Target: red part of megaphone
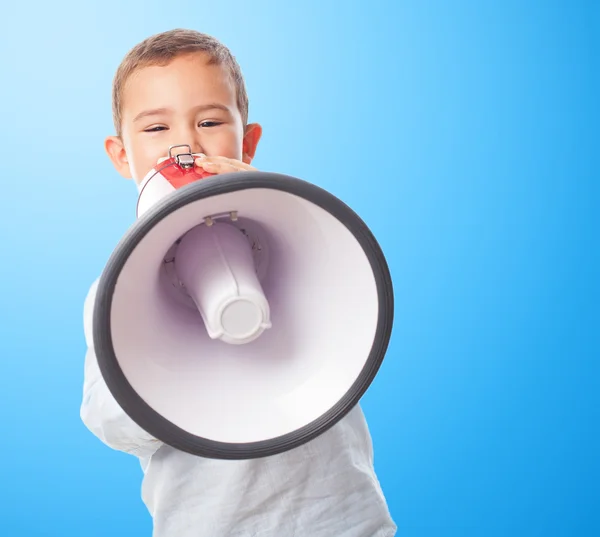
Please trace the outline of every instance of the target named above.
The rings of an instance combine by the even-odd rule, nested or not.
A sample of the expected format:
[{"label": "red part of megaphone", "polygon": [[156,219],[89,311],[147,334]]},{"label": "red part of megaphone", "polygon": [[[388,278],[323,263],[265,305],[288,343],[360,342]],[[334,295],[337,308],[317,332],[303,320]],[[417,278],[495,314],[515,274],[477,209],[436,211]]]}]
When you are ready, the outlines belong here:
[{"label": "red part of megaphone", "polygon": [[177,157],[166,160],[159,166],[160,172],[176,190],[195,181],[214,175],[195,165],[188,168],[181,166],[177,160]]},{"label": "red part of megaphone", "polygon": [[195,165],[195,157],[190,153],[174,156],[162,162],[150,171],[143,180],[139,187],[140,188],[136,213],[138,217],[157,201],[168,193],[176,191],[183,187],[195,182],[215,175]]}]

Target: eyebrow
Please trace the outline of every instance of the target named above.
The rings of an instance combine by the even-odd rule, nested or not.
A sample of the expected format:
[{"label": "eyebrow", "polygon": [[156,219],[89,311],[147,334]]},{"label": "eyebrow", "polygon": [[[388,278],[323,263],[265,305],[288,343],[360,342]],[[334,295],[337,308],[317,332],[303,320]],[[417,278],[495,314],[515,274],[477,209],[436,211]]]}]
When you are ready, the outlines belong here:
[{"label": "eyebrow", "polygon": [[[144,118],[152,116],[163,115],[172,111],[167,108],[157,108],[143,111],[136,115],[133,121],[134,123]],[[211,104],[201,105],[196,107],[192,110],[196,113],[203,112],[210,110],[221,110],[231,114],[230,108],[222,104],[216,103],[209,103]]]}]

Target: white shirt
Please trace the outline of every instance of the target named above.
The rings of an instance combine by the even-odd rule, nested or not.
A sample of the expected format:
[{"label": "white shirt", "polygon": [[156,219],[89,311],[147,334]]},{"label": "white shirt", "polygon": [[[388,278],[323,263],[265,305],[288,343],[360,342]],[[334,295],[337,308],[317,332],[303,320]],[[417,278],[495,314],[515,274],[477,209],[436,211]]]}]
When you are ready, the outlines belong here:
[{"label": "white shirt", "polygon": [[99,370],[92,342],[92,314],[97,285],[97,280],[91,288],[84,305],[84,331],[87,345],[81,418],[88,429],[109,447],[139,457],[143,471],[142,498],[153,519],[154,525],[153,537],[393,537],[396,533],[396,526],[391,517],[373,466],[372,442],[362,410],[357,406],[342,420],[328,431],[310,442],[285,453],[261,459],[236,461],[205,459],[176,450],[149,435],[124,413],[109,391]]}]

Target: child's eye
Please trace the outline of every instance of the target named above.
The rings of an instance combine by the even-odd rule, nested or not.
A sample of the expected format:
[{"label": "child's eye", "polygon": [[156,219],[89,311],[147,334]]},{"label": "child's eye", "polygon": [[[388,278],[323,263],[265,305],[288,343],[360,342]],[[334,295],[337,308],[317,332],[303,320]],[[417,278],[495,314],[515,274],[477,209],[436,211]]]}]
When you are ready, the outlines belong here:
[{"label": "child's eye", "polygon": [[221,122],[213,121],[205,121],[198,124],[202,127],[214,127],[222,124]]},{"label": "child's eye", "polygon": [[144,132],[157,132],[161,130],[165,130],[167,128],[163,126],[155,126],[144,130]]}]

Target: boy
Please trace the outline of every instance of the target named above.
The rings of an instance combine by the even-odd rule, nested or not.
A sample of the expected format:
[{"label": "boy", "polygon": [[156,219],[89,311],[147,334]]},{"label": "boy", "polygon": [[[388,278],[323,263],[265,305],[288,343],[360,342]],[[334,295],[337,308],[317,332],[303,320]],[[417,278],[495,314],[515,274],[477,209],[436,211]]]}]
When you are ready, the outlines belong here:
[{"label": "boy", "polygon": [[[374,471],[371,439],[361,409],[357,407],[337,425],[313,441],[286,453],[262,459],[246,461],[207,460],[178,451],[150,436],[136,425],[120,408],[111,395],[98,369],[91,334],[93,304],[96,287],[94,283],[84,305],[85,332],[87,347],[81,418],[90,431],[111,448],[138,456],[144,473],[142,497],[153,519],[155,537],[392,537],[396,530]],[[129,52],[118,69],[113,84],[113,111],[116,134],[105,139],[105,150],[119,174],[138,183],[167,153],[169,146],[188,143],[194,153],[202,154],[195,164],[213,173],[252,170],[251,162],[261,135],[261,125],[248,123],[248,100],[239,66],[227,48],[210,36],[189,30],[175,30],[150,37]]]}]

